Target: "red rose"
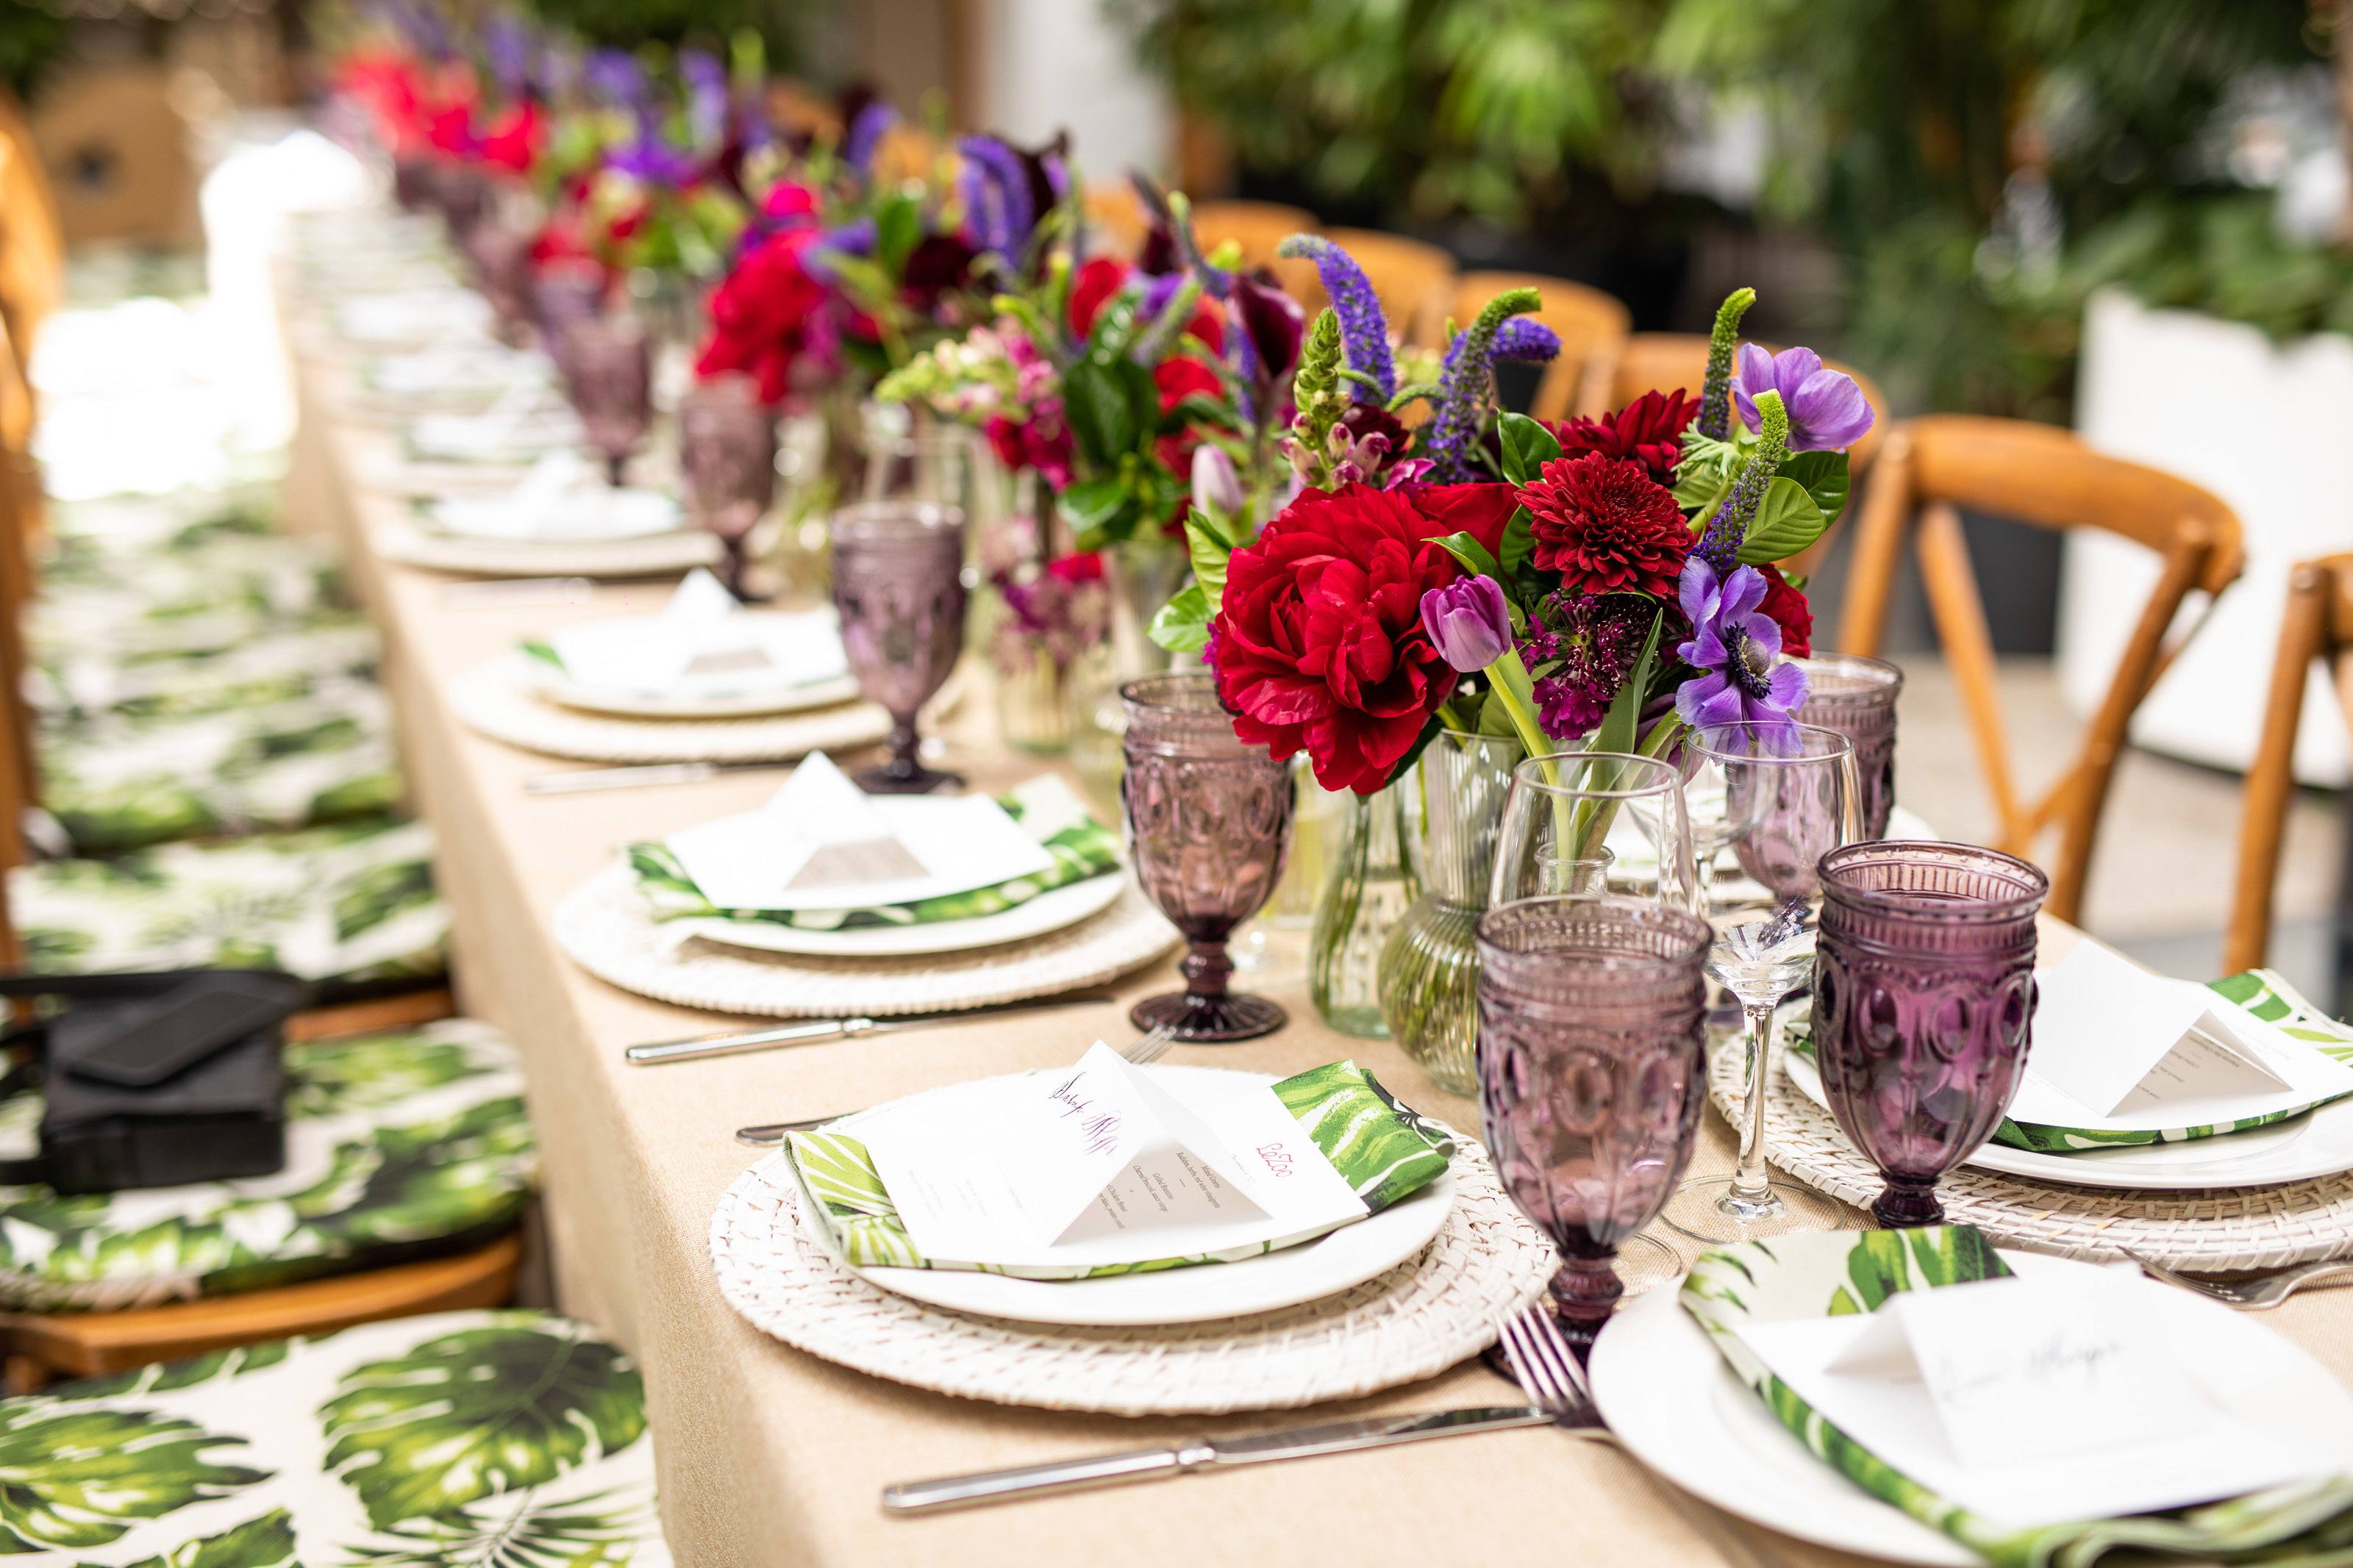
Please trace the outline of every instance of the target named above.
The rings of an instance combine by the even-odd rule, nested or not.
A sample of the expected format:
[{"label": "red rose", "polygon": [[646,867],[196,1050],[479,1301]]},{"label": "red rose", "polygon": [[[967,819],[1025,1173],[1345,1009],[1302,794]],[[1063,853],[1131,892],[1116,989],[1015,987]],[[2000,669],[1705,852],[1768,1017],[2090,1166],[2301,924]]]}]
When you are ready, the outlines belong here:
[{"label": "red rose", "polygon": [[1113,257],[1097,257],[1083,263],[1072,282],[1068,309],[1070,323],[1074,332],[1082,339],[1091,333],[1101,311],[1126,285],[1134,271],[1129,264]]},{"label": "red rose", "polygon": [[1640,462],[1591,452],[1546,462],[1537,478],[1516,490],[1518,501],[1529,510],[1535,542],[1534,561],[1538,569],[1560,573],[1564,588],[1594,593],[1634,593],[1671,600],[1692,542],[1691,532],[1671,493],[1653,479]]},{"label": "red rose", "polygon": [[1782,655],[1799,658],[1810,655],[1813,618],[1810,605],[1802,591],[1789,584],[1777,565],[1767,564],[1757,568],[1767,586],[1758,609],[1780,627],[1782,634]]},{"label": "red rose", "polygon": [[1465,529],[1493,552],[1514,504],[1509,486],[1483,485],[1377,490],[1354,484],[1337,492],[1306,491],[1232,558],[1211,645],[1219,699],[1233,712],[1236,735],[1282,761],[1305,750],[1323,786],[1369,795],[1386,784],[1459,679],[1423,631],[1420,595],[1461,577],[1463,570],[1434,540]]},{"label": "red rose", "polygon": [[1564,456],[1572,458],[1588,452],[1641,462],[1657,481],[1669,482],[1681,453],[1681,436],[1698,413],[1698,399],[1688,399],[1680,388],[1666,397],[1655,391],[1647,392],[1623,408],[1599,420],[1580,417],[1546,426],[1561,443]]},{"label": "red rose", "polygon": [[731,372],[749,373],[757,380],[763,400],[772,405],[781,401],[789,386],[792,363],[805,347],[812,318],[825,302],[826,289],[803,267],[804,253],[819,237],[817,229],[806,227],[777,231],[744,252],[710,298],[711,334],[697,359],[696,374],[706,377]]},{"label": "red rose", "polygon": [[484,162],[517,174],[528,174],[538,156],[543,137],[543,120],[535,104],[524,100],[505,110],[482,137],[480,151]]},{"label": "red rose", "polygon": [[1046,570],[1050,575],[1061,582],[1074,584],[1102,582],[1104,574],[1103,557],[1099,552],[1088,552],[1061,556],[1049,562]]}]

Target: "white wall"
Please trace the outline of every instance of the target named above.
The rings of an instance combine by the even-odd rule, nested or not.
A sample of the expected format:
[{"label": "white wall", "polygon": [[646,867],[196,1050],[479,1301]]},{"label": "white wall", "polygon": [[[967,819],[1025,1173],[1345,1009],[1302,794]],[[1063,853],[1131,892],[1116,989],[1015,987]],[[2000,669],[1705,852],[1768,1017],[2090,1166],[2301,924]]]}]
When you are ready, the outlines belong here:
[{"label": "white wall", "polygon": [[979,99],[974,123],[1028,145],[1044,142],[1063,128],[1071,132],[1073,154],[1091,184],[1118,182],[1134,166],[1166,177],[1174,153],[1173,119],[1164,90],[1134,67],[1128,40],[1105,15],[1101,0],[976,0],[982,59],[978,74]]}]

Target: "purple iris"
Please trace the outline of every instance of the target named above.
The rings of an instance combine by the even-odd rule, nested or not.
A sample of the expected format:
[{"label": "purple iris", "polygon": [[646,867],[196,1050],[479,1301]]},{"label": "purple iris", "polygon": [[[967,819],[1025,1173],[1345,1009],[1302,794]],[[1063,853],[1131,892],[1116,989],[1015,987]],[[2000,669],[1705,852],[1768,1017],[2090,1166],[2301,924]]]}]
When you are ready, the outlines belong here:
[{"label": "purple iris", "polygon": [[1373,378],[1373,385],[1351,382],[1354,401],[1385,405],[1396,392],[1394,365],[1388,341],[1388,328],[1381,303],[1358,263],[1341,247],[1320,236],[1294,234],[1281,241],[1277,253],[1287,258],[1303,258],[1313,261],[1340,323],[1346,367]]},{"label": "purple iris", "polygon": [[1797,346],[1771,355],[1757,344],[1745,342],[1738,347],[1732,385],[1733,397],[1744,422],[1754,431],[1760,423],[1753,398],[1766,389],[1779,393],[1789,419],[1788,447],[1792,450],[1842,450],[1871,430],[1875,416],[1853,378],[1824,365],[1814,351]]},{"label": "purple iris", "polygon": [[1765,726],[1767,738],[1795,739],[1794,711],[1807,698],[1807,677],[1796,664],[1778,660],[1783,637],[1778,624],[1759,611],[1767,584],[1757,569],[1742,564],[1723,579],[1707,561],[1695,555],[1686,562],[1677,587],[1680,605],[1694,627],[1693,638],[1679,645],[1677,656],[1700,673],[1682,684],[1675,695],[1676,712],[1686,723],[1702,731],[1745,721]]},{"label": "purple iris", "polygon": [[967,213],[967,238],[979,251],[993,251],[1013,261],[1035,226],[1036,216],[1027,169],[1018,153],[996,137],[974,135],[960,138],[956,146],[964,161],[962,184]]},{"label": "purple iris", "polygon": [[1468,574],[1444,586],[1428,590],[1419,600],[1421,626],[1445,661],[1459,672],[1472,673],[1485,668],[1514,647],[1509,612],[1499,584],[1483,574]]},{"label": "purple iris", "polygon": [[843,159],[849,166],[862,176],[867,172],[876,149],[885,134],[900,121],[900,116],[892,105],[878,99],[864,105],[850,122],[844,145]]}]

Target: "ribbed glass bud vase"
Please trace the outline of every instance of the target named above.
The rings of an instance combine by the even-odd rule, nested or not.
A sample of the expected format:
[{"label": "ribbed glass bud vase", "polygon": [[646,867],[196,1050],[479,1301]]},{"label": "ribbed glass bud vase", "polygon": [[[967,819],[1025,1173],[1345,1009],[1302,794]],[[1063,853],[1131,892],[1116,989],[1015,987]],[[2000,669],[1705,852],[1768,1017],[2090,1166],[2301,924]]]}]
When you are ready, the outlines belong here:
[{"label": "ribbed glass bud vase", "polygon": [[1309,987],[1312,1003],[1327,1024],[1343,1034],[1369,1038],[1387,1037],[1379,994],[1379,963],[1383,941],[1419,895],[1420,888],[1406,858],[1405,802],[1418,786],[1411,770],[1372,796],[1347,796],[1331,847],[1332,863],[1317,903],[1310,935]]}]

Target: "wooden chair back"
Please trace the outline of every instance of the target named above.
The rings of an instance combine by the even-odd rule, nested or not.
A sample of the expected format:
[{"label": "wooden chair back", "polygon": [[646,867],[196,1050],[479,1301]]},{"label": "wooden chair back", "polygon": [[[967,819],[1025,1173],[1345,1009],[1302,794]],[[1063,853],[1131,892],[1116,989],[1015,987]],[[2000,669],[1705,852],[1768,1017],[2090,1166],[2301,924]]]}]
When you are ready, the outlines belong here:
[{"label": "wooden chair back", "polygon": [[1150,227],[1150,219],[1134,185],[1124,181],[1090,183],[1082,196],[1082,209],[1089,233],[1088,254],[1107,254],[1133,261],[1141,252]]},{"label": "wooden chair back", "polygon": [[12,94],[0,86],[0,323],[17,353],[19,369],[28,362],[40,328],[63,300],[65,281],[65,249],[58,206],[27,124]]},{"label": "wooden chair back", "polygon": [[2327,667],[2349,734],[2353,737],[2353,552],[2298,563],[2292,571],[2257,749],[2245,778],[2232,904],[2224,943],[2224,973],[2260,967],[2267,961],[2276,882],[2287,812],[2295,791],[2295,755],[2310,669],[2316,659]]},{"label": "wooden chair back", "polygon": [[1618,364],[1630,333],[1630,313],[1625,304],[1603,291],[1571,280],[1536,274],[1474,270],[1456,277],[1451,315],[1457,329],[1469,322],[1497,295],[1522,287],[1537,289],[1543,305],[1532,317],[1553,330],[1562,342],[1561,353],[1546,371],[1528,413],[1538,419],[1557,422],[1572,416],[1607,413]]},{"label": "wooden chair back", "polygon": [[1195,239],[1205,257],[1229,241],[1239,247],[1240,266],[1246,270],[1264,266],[1271,269],[1292,297],[1307,308],[1311,321],[1324,299],[1314,264],[1277,255],[1281,241],[1294,234],[1317,232],[1321,221],[1307,210],[1280,204],[1241,200],[1211,200],[1194,204],[1190,213]]},{"label": "wooden chair back", "polygon": [[[2076,920],[2106,797],[2133,713],[2196,627],[2175,637],[2172,626],[2189,594],[2219,595],[2242,569],[2242,525],[2226,503],[2197,485],[2154,468],[2095,452],[2067,430],[2020,421],[1936,415],[1906,422],[1887,434],[1859,511],[1838,648],[1867,656],[1877,652],[1905,542],[1912,539],[1945,657],[1955,677],[1997,813],[1996,847],[2029,858],[2046,832],[2059,837],[2046,910],[2063,920]],[[2054,531],[2092,528],[2139,543],[2161,557],[2161,569],[2079,752],[2039,799],[2027,800],[2012,774],[1987,621],[1959,519],[1964,507]]]}]

